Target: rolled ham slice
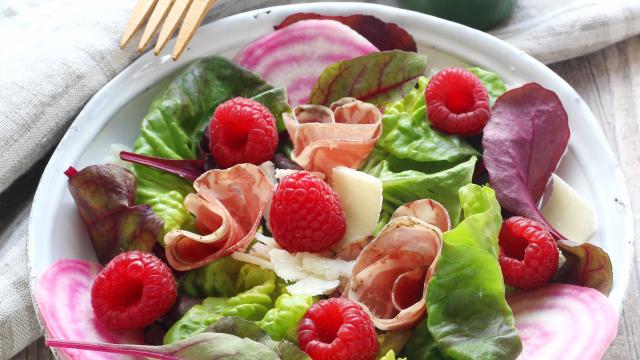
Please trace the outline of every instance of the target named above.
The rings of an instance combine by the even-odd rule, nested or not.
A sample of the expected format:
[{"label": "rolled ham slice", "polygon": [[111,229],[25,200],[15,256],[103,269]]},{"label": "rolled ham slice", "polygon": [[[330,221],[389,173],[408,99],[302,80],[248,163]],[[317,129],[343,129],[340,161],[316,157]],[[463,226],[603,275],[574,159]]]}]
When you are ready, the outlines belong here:
[{"label": "rolled ham slice", "polygon": [[391,219],[401,216],[412,216],[422,220],[439,228],[442,233],[450,230],[451,225],[448,213],[445,207],[437,201],[430,199],[420,199],[405,204],[399,207],[392,215]]},{"label": "rolled ham slice", "polygon": [[330,108],[320,105],[301,105],[294,108],[293,112],[283,114],[283,120],[294,146],[291,159],[306,170],[324,173],[330,179],[333,168],[340,165],[352,168],[358,168],[371,152],[381,132],[381,121],[382,115],[377,107],[371,104],[359,101],[353,98],[344,98],[332,104]]},{"label": "rolled ham slice", "polygon": [[412,328],[422,319],[426,309],[426,293],[428,283],[435,269],[436,263],[442,247],[442,232],[447,230],[449,226],[448,214],[442,205],[432,200],[418,200],[400,207],[394,214],[391,220],[372,241],[362,251],[356,260],[346,294],[350,299],[360,304],[370,316],[375,326],[381,330],[398,330]]},{"label": "rolled ham slice", "polygon": [[268,203],[272,196],[274,185],[266,174],[259,167],[249,164],[240,164],[224,170],[212,170],[203,174],[194,182],[195,194],[189,194],[185,199],[185,207],[196,217],[196,227],[206,236],[183,230],[171,231],[165,235],[166,255],[169,263],[175,270],[184,271],[200,267],[236,251],[245,251],[251,242]]}]

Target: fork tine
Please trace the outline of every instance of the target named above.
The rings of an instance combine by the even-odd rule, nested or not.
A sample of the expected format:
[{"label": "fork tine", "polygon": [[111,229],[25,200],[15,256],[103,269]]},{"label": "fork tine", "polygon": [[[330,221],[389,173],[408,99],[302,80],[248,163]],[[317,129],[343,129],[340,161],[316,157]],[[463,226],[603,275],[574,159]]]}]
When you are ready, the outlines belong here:
[{"label": "fork tine", "polygon": [[155,33],[163,19],[165,18],[171,8],[174,0],[159,0],[153,11],[146,26],[141,39],[138,46],[138,51],[141,52],[146,48],[149,42]]},{"label": "fork tine", "polygon": [[136,5],[127,24],[122,38],[120,43],[120,47],[124,48],[138,29],[139,29],[148,17],[151,12],[157,1],[158,0],[138,0]]},{"label": "fork tine", "polygon": [[160,53],[177,28],[179,23],[183,18],[192,0],[176,0],[171,9],[168,16],[165,21],[162,27],[156,44],[154,50],[154,54],[157,55]]},{"label": "fork tine", "polygon": [[185,49],[192,38],[197,28],[216,1],[217,0],[193,0],[193,2],[189,9],[182,25],[175,45],[172,54],[172,58],[174,61],[178,59]]}]

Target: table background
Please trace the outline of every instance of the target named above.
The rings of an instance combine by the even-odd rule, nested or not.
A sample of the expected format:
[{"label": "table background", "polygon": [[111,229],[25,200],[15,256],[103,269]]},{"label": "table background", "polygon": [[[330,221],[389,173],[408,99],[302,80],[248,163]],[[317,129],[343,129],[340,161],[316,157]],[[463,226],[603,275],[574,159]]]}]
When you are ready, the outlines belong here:
[{"label": "table background", "polygon": [[[634,219],[636,235],[640,232],[640,37],[638,36],[589,55],[549,66],[575,88],[592,110],[599,121],[609,143],[621,163],[629,189],[632,205],[635,210]],[[636,257],[633,263],[628,292],[620,319],[617,337],[603,359],[640,359],[640,269],[640,260]],[[23,212],[28,210],[39,179],[48,158],[43,160],[0,196],[0,209],[13,209],[11,213],[0,219],[0,233],[4,230],[12,218]],[[39,340],[16,356],[12,360],[44,360],[53,359],[48,349],[44,346],[43,341]],[[640,253],[640,242],[635,242],[636,253]]]}]

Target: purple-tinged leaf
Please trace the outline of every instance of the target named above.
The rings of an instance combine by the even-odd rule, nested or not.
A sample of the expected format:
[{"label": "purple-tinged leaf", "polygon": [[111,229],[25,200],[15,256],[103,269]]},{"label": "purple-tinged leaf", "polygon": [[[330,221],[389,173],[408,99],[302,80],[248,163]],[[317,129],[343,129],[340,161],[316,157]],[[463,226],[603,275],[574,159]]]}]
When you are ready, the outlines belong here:
[{"label": "purple-tinged leaf", "polygon": [[607,253],[599,247],[592,244],[586,243],[579,245],[567,240],[559,240],[557,244],[566,259],[566,261],[556,274],[554,278],[556,282],[572,284],[593,288],[599,291],[606,296],[610,293],[613,279],[612,266],[610,259]]},{"label": "purple-tinged leaf", "polygon": [[359,100],[381,106],[400,99],[412,90],[420,77],[424,75],[426,68],[426,57],[419,54],[397,50],[378,52],[348,60],[341,61],[329,66],[322,72],[311,93],[309,103],[327,106],[345,97],[353,97]]},{"label": "purple-tinged leaf", "polygon": [[300,21],[314,19],[338,21],[350,27],[368,40],[381,51],[393,50],[395,49],[413,52],[417,52],[417,46],[413,37],[405,30],[399,26],[393,23],[387,23],[371,15],[364,15],[336,16],[322,15],[314,13],[297,13],[288,16],[280,24],[275,26],[275,30],[279,30],[290,25]]},{"label": "purple-tinged leaf", "polygon": [[518,88],[509,90],[497,99],[492,110],[491,118],[485,127],[482,141],[484,163],[488,173],[491,187],[495,189],[497,197],[502,207],[514,215],[525,216],[546,224],[556,238],[563,238],[544,218],[538,209],[537,204],[541,197],[552,173],[556,168],[567,146],[570,134],[567,115],[561,101],[555,93],[535,83],[528,83]]},{"label": "purple-tinged leaf", "polygon": [[174,174],[191,181],[195,181],[205,170],[206,160],[182,160],[166,159],[147,156],[123,151],[119,153],[122,160],[146,166]]},{"label": "purple-tinged leaf", "polygon": [[98,258],[101,263],[105,264],[122,251],[137,250],[145,252],[150,252],[163,227],[163,221],[155,215],[148,205],[135,206],[136,178],[130,171],[116,165],[105,164],[88,166],[80,171],[70,167],[65,173],[69,178],[68,183],[69,191],[74,199],[82,220],[88,231]]}]

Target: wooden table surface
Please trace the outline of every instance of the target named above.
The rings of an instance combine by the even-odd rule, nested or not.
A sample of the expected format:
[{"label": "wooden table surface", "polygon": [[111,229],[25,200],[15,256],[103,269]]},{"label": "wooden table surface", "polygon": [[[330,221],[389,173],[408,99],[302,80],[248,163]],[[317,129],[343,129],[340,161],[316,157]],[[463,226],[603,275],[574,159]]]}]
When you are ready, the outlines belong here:
[{"label": "wooden table surface", "polygon": [[[590,107],[598,119],[613,150],[617,155],[624,171],[635,214],[636,234],[640,233],[640,46],[640,35],[595,53],[579,58],[552,65],[551,68],[572,85]],[[617,337],[603,359],[640,359],[640,279],[639,274],[640,262],[637,257],[633,263],[628,292],[619,324]],[[53,359],[41,340],[13,358],[15,360],[38,360]],[[640,253],[640,242],[635,242],[636,253]]]}]

